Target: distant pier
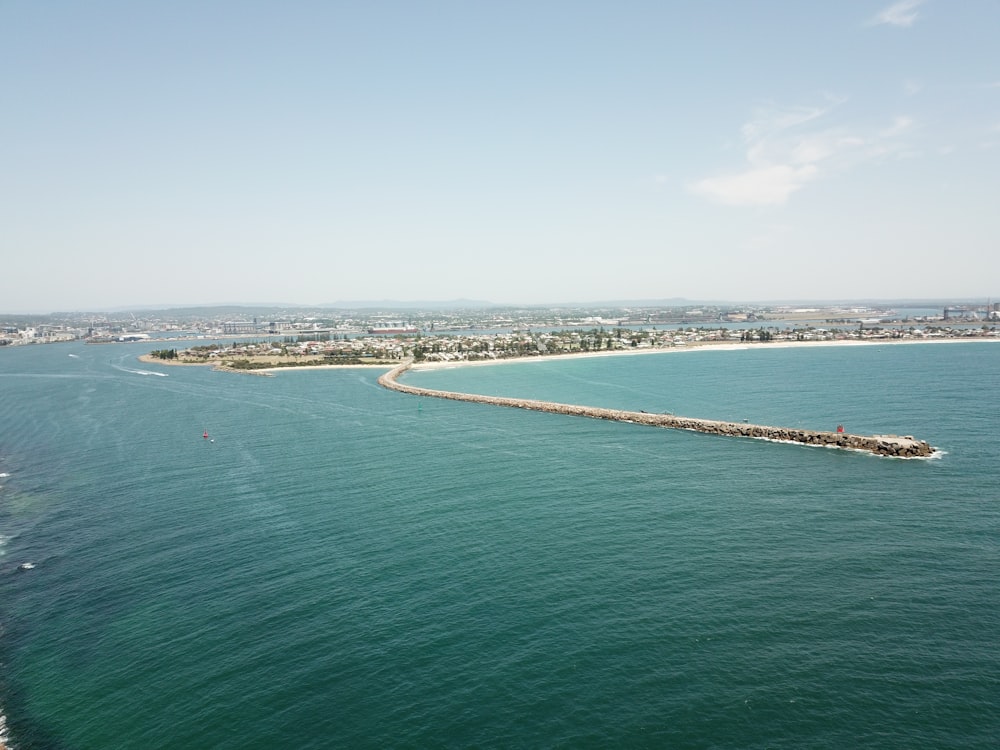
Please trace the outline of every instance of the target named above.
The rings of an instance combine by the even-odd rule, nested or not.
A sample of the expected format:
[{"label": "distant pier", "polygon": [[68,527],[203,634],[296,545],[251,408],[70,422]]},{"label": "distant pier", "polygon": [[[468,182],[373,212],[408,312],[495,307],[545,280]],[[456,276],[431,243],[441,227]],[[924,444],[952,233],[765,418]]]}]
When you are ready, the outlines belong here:
[{"label": "distant pier", "polygon": [[695,431],[732,437],[745,437],[855,450],[867,451],[878,455],[905,458],[928,457],[935,451],[929,443],[909,436],[882,435],[868,436],[836,431],[819,431],[682,417],[666,414],[658,414],[565,404],[535,400],[498,397],[421,388],[398,383],[397,378],[411,366],[412,362],[406,362],[379,377],[378,382],[385,388],[414,395],[473,402],[538,411],[649,425],[659,427]]}]

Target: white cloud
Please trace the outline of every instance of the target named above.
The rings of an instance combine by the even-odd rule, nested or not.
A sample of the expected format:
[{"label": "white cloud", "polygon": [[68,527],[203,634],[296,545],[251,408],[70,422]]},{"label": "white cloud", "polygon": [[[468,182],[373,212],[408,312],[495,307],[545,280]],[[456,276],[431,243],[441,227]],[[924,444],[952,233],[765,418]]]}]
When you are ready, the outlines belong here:
[{"label": "white cloud", "polygon": [[884,137],[890,138],[898,135],[910,129],[913,125],[913,121],[911,118],[904,116],[897,116],[891,126],[881,131],[880,134]]},{"label": "white cloud", "polygon": [[755,111],[753,118],[742,129],[746,151],[746,165],[743,169],[701,179],[687,186],[691,192],[727,205],[752,206],[776,206],[785,204],[793,194],[812,182],[832,173],[842,172],[861,162],[879,160],[891,155],[899,155],[905,147],[902,136],[913,128],[913,120],[905,116],[896,116],[891,125],[868,135],[853,134],[841,127],[816,128],[843,100],[831,100],[823,107],[776,108]]},{"label": "white cloud", "polygon": [[901,27],[909,27],[916,21],[919,16],[917,9],[925,0],[900,0],[900,1],[882,10],[869,21],[869,25],[881,25],[886,24]]},{"label": "white cloud", "polygon": [[815,176],[816,168],[812,165],[797,167],[786,165],[775,165],[748,170],[737,174],[703,179],[691,186],[692,191],[728,205],[780,205],[785,203],[790,195]]},{"label": "white cloud", "polygon": [[[810,107],[801,106],[778,109],[758,109],[755,113],[755,118],[742,127],[742,133],[744,140],[749,141],[764,137],[773,132],[792,128],[823,116],[828,112],[831,106],[825,107],[814,106]],[[838,100],[834,104],[840,104],[844,100]]]},{"label": "white cloud", "polygon": [[864,145],[864,139],[846,134],[837,130],[829,130],[803,136],[799,139],[786,144],[782,147],[788,153],[787,157],[792,163],[801,164],[814,164],[824,161],[855,147]]}]

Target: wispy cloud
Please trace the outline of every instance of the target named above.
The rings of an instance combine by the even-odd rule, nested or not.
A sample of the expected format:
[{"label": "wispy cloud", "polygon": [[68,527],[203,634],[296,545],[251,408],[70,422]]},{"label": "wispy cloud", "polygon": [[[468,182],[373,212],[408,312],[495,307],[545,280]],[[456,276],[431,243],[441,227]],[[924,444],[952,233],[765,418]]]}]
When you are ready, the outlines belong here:
[{"label": "wispy cloud", "polygon": [[828,97],[822,106],[761,109],[757,111],[752,119],[742,127],[747,163],[743,169],[701,179],[688,186],[691,192],[723,204],[741,206],[776,206],[785,204],[793,194],[826,175],[847,169],[860,162],[871,161],[902,153],[901,137],[913,128],[913,119],[899,115],[888,125],[867,135],[852,133],[841,127],[823,126],[824,120],[845,100]]},{"label": "wispy cloud", "polygon": [[844,101],[833,100],[825,106],[800,106],[781,108],[760,108],[755,113],[754,119],[745,124],[741,130],[744,140],[753,141],[766,136],[770,133],[795,127],[819,118],[825,115],[831,107]]},{"label": "wispy cloud", "polygon": [[889,138],[899,135],[908,130],[913,126],[913,122],[912,118],[905,116],[897,116],[894,120],[891,126],[880,131],[881,136]]},{"label": "wispy cloud", "polygon": [[900,27],[910,27],[919,17],[918,7],[923,4],[925,0],[900,0],[900,1],[884,9],[869,20],[868,25],[890,25]]},{"label": "wispy cloud", "polygon": [[780,205],[786,203],[790,195],[815,176],[816,168],[811,165],[796,167],[785,165],[775,165],[752,169],[739,173],[704,179],[691,186],[692,191],[724,204],[745,206],[760,205]]}]

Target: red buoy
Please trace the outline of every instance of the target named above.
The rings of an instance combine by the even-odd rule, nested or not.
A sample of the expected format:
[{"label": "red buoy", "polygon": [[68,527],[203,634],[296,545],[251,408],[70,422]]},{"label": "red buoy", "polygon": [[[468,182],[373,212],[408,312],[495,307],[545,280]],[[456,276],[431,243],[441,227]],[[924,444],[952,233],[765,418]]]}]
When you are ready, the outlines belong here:
[{"label": "red buoy", "polygon": [[203,438],[206,439],[209,437],[208,433],[206,429],[203,435]]}]

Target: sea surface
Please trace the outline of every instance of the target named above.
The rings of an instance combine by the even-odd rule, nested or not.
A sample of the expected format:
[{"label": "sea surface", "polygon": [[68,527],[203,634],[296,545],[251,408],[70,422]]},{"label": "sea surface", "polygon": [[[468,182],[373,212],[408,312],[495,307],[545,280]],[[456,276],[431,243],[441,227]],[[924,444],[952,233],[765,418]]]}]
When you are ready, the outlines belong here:
[{"label": "sea surface", "polygon": [[140,363],[136,356],[156,344],[85,345],[76,343],[0,349],[0,704],[13,748],[534,748],[997,748],[1000,734],[1000,343],[971,343],[696,351],[638,356],[556,359],[406,373],[402,381],[422,386],[777,425],[915,435],[941,449],[936,459],[903,461],[844,451],[707,435],[413,396],[380,389],[377,369],[287,371],[270,378]]}]

